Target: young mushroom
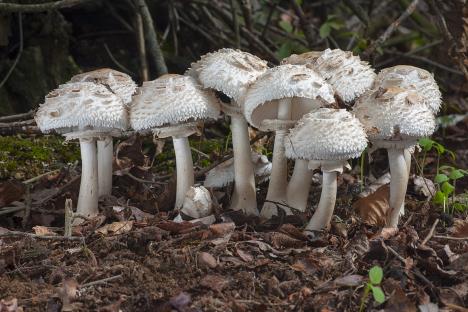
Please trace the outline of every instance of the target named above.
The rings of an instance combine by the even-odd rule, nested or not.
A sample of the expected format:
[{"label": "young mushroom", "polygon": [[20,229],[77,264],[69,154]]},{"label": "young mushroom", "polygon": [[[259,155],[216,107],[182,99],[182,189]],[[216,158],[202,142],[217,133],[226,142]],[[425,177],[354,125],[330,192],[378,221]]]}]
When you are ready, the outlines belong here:
[{"label": "young mushroom", "polygon": [[388,227],[397,227],[401,207],[404,202],[408,179],[408,169],[404,154],[409,154],[408,149],[416,145],[419,138],[431,135],[435,129],[435,119],[432,112],[424,103],[420,94],[414,90],[395,87],[381,88],[369,91],[359,98],[354,107],[353,111],[366,129],[370,141],[375,148],[387,148],[391,177],[389,202],[390,210],[388,214],[386,223]]},{"label": "young mushroom", "polygon": [[44,104],[40,105],[35,117],[38,126],[42,132],[47,132],[52,130],[65,135],[66,139],[79,139],[81,151],[82,165],[81,183],[77,206],[77,213],[86,217],[92,217],[98,214],[98,190],[97,169],[96,140],[108,135],[114,129],[126,128],[128,124],[128,114],[122,101],[119,97],[104,86],[88,82],[78,82],[74,83],[67,83],[52,91],[46,96]]},{"label": "young mushroom", "polygon": [[263,131],[275,131],[275,138],[272,164],[273,166],[265,204],[260,215],[266,219],[278,214],[278,203],[288,214],[292,213],[286,204],[287,174],[287,161],[284,155],[284,140],[287,130],[293,126],[302,116],[312,110],[320,107],[334,104],[333,92],[330,86],[314,71],[302,65],[281,65],[274,68],[269,69],[252,84],[247,93],[244,106],[244,114],[248,122],[253,126]]},{"label": "young mushroom", "polygon": [[213,203],[210,192],[209,190],[202,186],[192,186],[186,193],[182,207],[178,215],[174,220],[176,222],[181,222],[185,220],[190,221],[188,220],[205,218],[213,214]]},{"label": "young mushroom", "polygon": [[[336,97],[346,104],[350,104],[358,97],[371,88],[374,82],[376,75],[374,71],[367,62],[361,61],[360,56],[355,56],[349,51],[343,51],[339,49],[331,50],[327,49],[321,52],[308,52],[298,55],[294,54],[282,60],[282,64],[291,64],[304,65],[314,70],[318,73],[332,86]],[[299,158],[295,163],[295,167],[287,188],[287,195],[288,205],[301,211],[305,211],[310,187],[310,183],[304,183],[304,181],[311,181],[312,177],[312,170],[307,170],[308,162]]]},{"label": "young mushroom", "polygon": [[197,122],[208,119],[217,119],[220,112],[219,102],[211,92],[203,90],[193,77],[169,74],[152,81],[144,82],[143,86],[139,88],[133,100],[130,112],[130,122],[133,129],[138,130],[152,129],[157,136],[161,138],[172,137],[176,159],[177,183],[175,209],[181,209],[186,193],[194,183],[194,177],[192,156],[188,138],[192,134],[198,131]]},{"label": "young mushroom", "polygon": [[285,140],[285,150],[287,158],[302,159],[308,161],[310,170],[321,168],[323,175],[322,190],[319,204],[311,219],[306,227],[306,231],[316,231],[329,228],[330,222],[332,218],[336,199],[337,187],[337,173],[341,173],[347,164],[347,159],[359,157],[365,149],[367,145],[367,140],[365,132],[359,120],[350,113],[343,109],[320,108],[305,115],[300,119],[295,127],[291,129]]},{"label": "young mushroom", "polygon": [[222,49],[212,53],[206,54],[189,69],[187,73],[198,79],[203,86],[223,93],[231,99],[231,104],[221,104],[221,109],[225,115],[230,116],[234,159],[234,168],[235,180],[231,209],[236,210],[242,210],[245,214],[258,215],[253,164],[250,159],[251,150],[250,146],[248,130],[248,125],[242,113],[243,98],[249,85],[253,83],[258,77],[267,70],[267,62],[249,53],[231,49]]},{"label": "young mushroom", "polygon": [[[137,86],[130,76],[124,73],[108,68],[104,68],[76,75],[71,78],[70,82],[92,82],[105,87],[120,98],[125,105],[129,105],[136,90]],[[119,132],[126,129],[117,128],[113,131],[109,131],[108,135],[104,135],[97,140],[98,175],[99,196],[110,195],[112,191],[112,177],[113,171],[112,167],[113,161],[113,143],[112,136],[120,134]]]}]

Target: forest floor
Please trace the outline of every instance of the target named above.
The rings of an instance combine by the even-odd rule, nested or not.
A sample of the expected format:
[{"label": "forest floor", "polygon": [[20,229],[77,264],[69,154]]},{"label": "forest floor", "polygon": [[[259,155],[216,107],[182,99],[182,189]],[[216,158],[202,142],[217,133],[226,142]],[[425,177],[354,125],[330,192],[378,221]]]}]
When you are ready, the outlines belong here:
[{"label": "forest floor", "polygon": [[[116,145],[115,173],[113,195],[100,201],[101,215],[73,228],[73,237],[63,237],[63,213],[66,198],[75,202],[79,186],[79,171],[73,163],[50,172],[51,166],[45,166],[48,173],[30,181],[28,186],[15,180],[4,181],[0,186],[0,208],[0,230],[0,311],[289,311],[358,311],[364,301],[363,311],[439,311],[466,311],[468,303],[468,223],[466,212],[456,211],[444,214],[440,206],[432,203],[416,174],[411,179],[406,200],[406,210],[398,230],[382,228],[378,223],[388,204],[388,186],[368,197],[357,199],[360,192],[359,170],[340,175],[337,203],[331,230],[311,238],[304,235],[301,229],[312,212],[276,217],[269,221],[244,217],[241,213],[219,209],[228,200],[229,188],[217,191],[222,195],[215,210],[216,222],[212,224],[171,222],[176,213],[168,209],[173,203],[174,181],[167,167],[173,166],[173,156],[146,157],[139,139],[133,137]],[[376,265],[382,267],[384,276],[380,285],[385,294],[386,303],[378,304],[365,290],[369,281],[369,270]],[[466,168],[466,135],[445,135],[455,141],[445,142],[457,156],[459,168]],[[309,206],[316,207],[320,192],[320,184],[314,181]],[[221,158],[220,153],[197,146],[196,154]],[[427,178],[433,177],[434,154],[427,154]],[[373,159],[373,166],[385,168],[386,159],[377,153]],[[267,184],[262,183],[259,198],[261,204]],[[457,184],[460,190],[466,190],[466,177]],[[26,166],[20,177],[32,178]],[[431,189],[432,182],[428,178],[423,184]],[[211,145],[223,147],[223,143],[212,141]],[[158,150],[170,150],[170,145]]]}]

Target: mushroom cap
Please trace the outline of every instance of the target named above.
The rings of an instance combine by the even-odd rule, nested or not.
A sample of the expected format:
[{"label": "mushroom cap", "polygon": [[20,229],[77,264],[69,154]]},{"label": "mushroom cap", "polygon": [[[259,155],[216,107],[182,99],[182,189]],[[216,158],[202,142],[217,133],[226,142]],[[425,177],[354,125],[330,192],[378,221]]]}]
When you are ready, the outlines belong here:
[{"label": "mushroom cap", "polygon": [[426,70],[417,67],[406,65],[399,65],[392,67],[386,68],[380,71],[377,76],[374,84],[374,88],[383,88],[398,87],[416,90],[420,95],[425,105],[435,114],[439,111],[442,103],[441,97],[441,93],[435,80],[432,74]]},{"label": "mushroom cap", "polygon": [[135,93],[137,86],[130,76],[124,73],[111,69],[107,68],[103,68],[80,74],[76,75],[71,78],[70,82],[92,82],[103,85],[107,87],[114,93],[121,98],[124,104],[129,104],[132,99],[132,95]]},{"label": "mushroom cap", "polygon": [[[224,187],[235,181],[234,160],[235,159],[231,158],[212,169],[207,173],[206,178],[204,182],[204,187]],[[252,152],[252,161],[254,165],[255,176],[258,178],[259,182],[262,182],[268,179],[271,173],[272,164],[265,155],[259,154],[255,152]]]},{"label": "mushroom cap", "polygon": [[344,160],[359,157],[365,149],[367,145],[367,139],[365,131],[361,123],[349,112],[344,109],[320,108],[303,116],[285,138],[285,155],[289,158],[311,160]]},{"label": "mushroom cap", "polygon": [[338,49],[327,49],[322,52],[309,52],[298,55],[292,55],[282,61],[285,63],[306,65],[321,75],[333,88],[338,96],[345,102],[350,102],[354,100],[372,87],[376,76],[375,72],[367,62],[361,60],[359,56],[354,56],[351,51],[345,51]]},{"label": "mushroom cap", "polygon": [[353,112],[365,127],[370,141],[394,141],[407,142],[408,146],[413,145],[416,140],[422,137],[429,136],[434,132],[436,124],[435,119],[431,111],[423,102],[419,93],[415,91],[397,87],[393,87],[386,89],[381,88],[369,91],[359,98],[354,107]]},{"label": "mushroom cap", "polygon": [[144,82],[142,87],[138,88],[137,92],[134,97],[130,111],[130,122],[133,129],[138,130],[150,129],[165,126],[213,118],[214,119],[218,118],[220,111],[219,103],[213,93],[202,89],[195,79],[189,76],[170,74],[162,76],[156,80]]},{"label": "mushroom cap", "polygon": [[118,96],[110,91],[105,86],[89,82],[76,82],[65,84],[47,94],[44,103],[40,105],[35,116],[36,123],[42,132],[47,132],[54,129],[62,133],[71,132],[76,129],[83,130],[87,128],[101,128],[126,129],[128,125],[128,113],[126,107]]},{"label": "mushroom cap", "polygon": [[248,122],[255,127],[261,129],[263,128],[262,123],[265,119],[277,120],[279,99],[291,98],[291,120],[297,120],[307,113],[314,109],[327,105],[331,105],[335,102],[331,86],[327,83],[314,71],[302,65],[280,65],[269,69],[256,80],[250,87],[246,95],[244,105],[244,115]]},{"label": "mushroom cap", "polygon": [[192,63],[191,68],[185,73],[199,80],[202,85],[206,88],[211,88],[224,93],[235,101],[240,103],[247,90],[248,86],[252,83],[262,74],[268,69],[267,62],[249,53],[238,50],[224,48],[212,53],[204,54],[199,61]]},{"label": "mushroom cap", "polygon": [[210,192],[206,188],[202,186],[192,186],[186,193],[181,212],[188,216],[196,219],[209,216],[213,213],[212,206],[212,200]]}]

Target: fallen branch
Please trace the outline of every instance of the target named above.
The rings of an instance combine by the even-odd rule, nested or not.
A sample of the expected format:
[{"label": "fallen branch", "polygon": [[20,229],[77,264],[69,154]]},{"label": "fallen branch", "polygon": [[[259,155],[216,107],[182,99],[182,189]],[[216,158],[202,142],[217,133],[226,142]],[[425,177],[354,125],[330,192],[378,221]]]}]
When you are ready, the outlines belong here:
[{"label": "fallen branch", "polygon": [[436,219],[431,228],[429,232],[421,244],[421,245],[425,245],[432,237],[434,234],[435,229],[439,221],[439,219]]},{"label": "fallen branch", "polygon": [[0,123],[5,123],[12,122],[24,119],[29,119],[33,117],[35,113],[35,110],[30,110],[29,112],[23,113],[13,115],[3,116],[0,117]]},{"label": "fallen branch", "polygon": [[36,234],[17,231],[8,231],[10,232],[2,233],[0,234],[0,238],[17,237],[27,237],[48,240],[69,241],[83,241],[85,237],[78,237],[74,236],[70,237],[50,235],[38,235]]},{"label": "fallen branch", "polygon": [[106,284],[108,282],[118,279],[122,277],[122,274],[121,274],[114,276],[91,282],[80,285],[81,290],[83,288],[84,288],[93,286],[102,284]]},{"label": "fallen branch", "polygon": [[461,241],[468,240],[468,237],[457,237],[445,236],[439,235],[435,235],[432,237],[439,239],[452,240],[456,240]]},{"label": "fallen branch", "polygon": [[18,12],[27,13],[40,12],[61,9],[73,7],[87,2],[91,2],[91,0],[62,0],[60,1],[51,2],[40,4],[28,4],[6,3],[0,3],[0,12]]}]

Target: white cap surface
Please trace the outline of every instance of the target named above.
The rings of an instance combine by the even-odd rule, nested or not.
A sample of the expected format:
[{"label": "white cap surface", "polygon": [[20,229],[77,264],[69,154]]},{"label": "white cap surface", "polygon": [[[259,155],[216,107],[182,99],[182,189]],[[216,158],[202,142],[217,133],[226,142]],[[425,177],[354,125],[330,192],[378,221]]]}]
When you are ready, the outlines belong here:
[{"label": "white cap surface", "polygon": [[291,129],[285,140],[285,153],[288,158],[311,160],[344,160],[359,157],[367,145],[367,140],[365,131],[358,119],[354,117],[351,113],[343,109],[320,108],[305,115],[300,119],[295,127]]},{"label": "white cap surface", "polygon": [[169,74],[161,77],[155,80],[144,82],[142,87],[138,88],[136,95],[134,97],[130,111],[130,122],[133,129],[138,130],[150,129],[165,126],[213,118],[214,119],[218,118],[220,111],[219,103],[215,96],[209,91],[203,90],[193,77],[188,76]]},{"label": "white cap surface", "polygon": [[93,82],[97,84],[101,84],[109,88],[110,91],[114,93],[121,98],[124,104],[129,104],[132,99],[132,95],[135,93],[137,86],[130,76],[124,73],[111,69],[107,68],[103,68],[80,74],[76,75],[71,78],[70,82]]},{"label": "white cap surface", "polygon": [[126,108],[121,99],[102,85],[89,82],[77,82],[75,83],[67,83],[52,91],[45,98],[45,102],[40,105],[35,117],[36,122],[41,131],[46,132],[54,129],[60,132],[63,129],[70,128],[83,130],[87,128],[104,128],[123,129],[127,128],[128,122],[128,113]]},{"label": "white cap surface", "polygon": [[206,188],[202,186],[193,186],[187,191],[181,212],[188,216],[196,219],[208,216],[212,214],[212,200],[210,192]]},{"label": "white cap surface", "polygon": [[210,88],[222,92],[237,102],[242,101],[248,87],[252,83],[262,74],[268,69],[267,62],[249,53],[238,50],[230,49],[221,49],[215,52],[203,55],[200,60],[193,64],[186,74],[190,75],[199,80],[204,88]]},{"label": "white cap surface", "polygon": [[358,99],[353,110],[354,113],[364,126],[367,132],[370,141],[378,141],[382,140],[397,141],[408,141],[408,145],[413,145],[414,141],[422,137],[429,136],[435,131],[435,119],[431,111],[426,105],[422,104],[421,95],[414,91],[396,87],[391,88],[372,90],[368,92]]},{"label": "white cap surface", "polygon": [[338,96],[345,102],[350,102],[354,100],[372,87],[376,76],[374,71],[367,62],[361,60],[358,56],[354,56],[351,51],[345,51],[338,49],[327,49],[322,52],[309,52],[299,55],[293,55],[283,61],[290,64],[299,64],[306,65],[314,70],[318,73],[331,85]]},{"label": "white cap surface", "polygon": [[439,111],[442,103],[441,98],[441,93],[435,80],[431,73],[423,69],[417,67],[406,65],[400,65],[384,69],[379,72],[375,81],[374,88],[384,88],[399,87],[408,89],[412,89],[418,92],[420,95],[424,104],[435,114]]},{"label": "white cap surface", "polygon": [[[234,163],[234,159],[232,158],[211,169],[207,174],[204,183],[204,187],[223,187],[228,185],[233,182],[235,178]],[[255,177],[261,182],[268,180],[271,173],[272,164],[265,155],[259,154],[255,152],[252,152],[252,161],[254,165]]]},{"label": "white cap surface", "polygon": [[291,112],[291,116],[292,120],[297,120],[307,113],[314,109],[334,103],[333,91],[330,85],[323,80],[316,72],[302,65],[280,65],[269,69],[254,82],[247,92],[244,105],[244,113],[245,117],[250,124],[257,128],[262,129],[261,123],[266,119],[275,120],[278,114],[278,104],[280,99],[288,98],[292,99]]}]

